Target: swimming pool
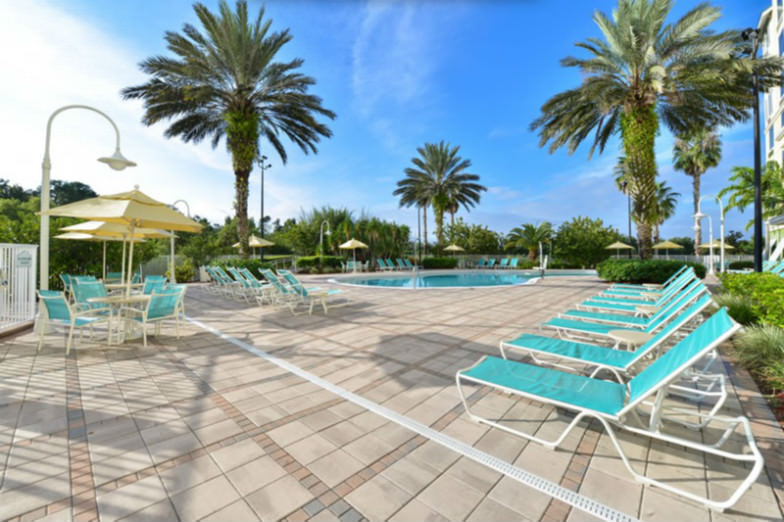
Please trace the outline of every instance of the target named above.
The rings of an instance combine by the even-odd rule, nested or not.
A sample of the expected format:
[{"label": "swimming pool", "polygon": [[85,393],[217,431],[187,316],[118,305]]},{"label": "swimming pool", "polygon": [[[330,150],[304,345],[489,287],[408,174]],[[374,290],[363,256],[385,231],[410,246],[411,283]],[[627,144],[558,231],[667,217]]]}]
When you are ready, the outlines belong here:
[{"label": "swimming pool", "polygon": [[[493,270],[482,271],[476,270],[457,271],[451,270],[447,271],[419,272],[416,275],[412,273],[380,274],[361,274],[335,278],[330,281],[340,284],[374,287],[395,288],[456,288],[506,286],[516,286],[534,283],[542,275],[537,271],[512,271],[508,272]],[[595,271],[548,271],[544,277],[584,275],[595,275]]]}]

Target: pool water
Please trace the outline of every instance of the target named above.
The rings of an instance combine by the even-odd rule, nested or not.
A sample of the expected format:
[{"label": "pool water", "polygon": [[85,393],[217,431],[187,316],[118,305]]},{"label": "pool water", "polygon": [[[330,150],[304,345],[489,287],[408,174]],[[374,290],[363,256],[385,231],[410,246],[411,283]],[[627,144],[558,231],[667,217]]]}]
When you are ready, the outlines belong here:
[{"label": "pool water", "polygon": [[[389,275],[383,275],[369,274],[338,278],[335,282],[346,284],[375,287],[400,288],[430,288],[473,287],[510,286],[529,284],[541,276],[539,272],[501,272],[487,270],[489,271],[463,271],[444,273],[420,273],[415,277],[414,273]],[[551,277],[555,275],[588,275],[587,271],[581,272],[561,272],[557,274],[547,273],[545,277]]]}]

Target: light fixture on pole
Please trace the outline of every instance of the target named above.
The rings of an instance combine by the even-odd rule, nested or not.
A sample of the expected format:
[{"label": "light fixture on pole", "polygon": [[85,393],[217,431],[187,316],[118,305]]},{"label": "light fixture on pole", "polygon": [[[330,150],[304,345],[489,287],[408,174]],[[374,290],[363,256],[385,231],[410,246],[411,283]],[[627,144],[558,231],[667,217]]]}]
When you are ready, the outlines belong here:
[{"label": "light fixture on pole", "polygon": [[[714,243],[713,242],[712,217],[699,211],[694,214],[695,222],[695,231],[697,228],[699,220],[707,217],[709,221],[709,266],[708,273],[712,275],[715,274],[713,258],[714,254],[713,247]],[[699,244],[694,247],[699,249]]]},{"label": "light fixture on pole", "polygon": [[323,220],[320,226],[320,254],[323,258],[324,252],[323,246],[324,228],[325,223],[327,228],[326,233],[327,236],[331,235],[330,226],[328,221],[327,220]]},{"label": "light fixture on pole", "polygon": [[[762,202],[761,179],[761,158],[760,149],[761,145],[760,132],[759,95],[759,79],[757,74],[753,72],[752,78],[753,112],[754,173],[753,181],[754,193],[754,231],[753,235],[754,271],[762,272]],[[742,39],[751,42],[751,53],[750,57],[752,61],[756,60],[759,46],[760,30],[756,28],[748,28],[741,32]]]},{"label": "light fixture on pole", "polygon": [[77,104],[64,106],[53,112],[47,121],[45,143],[45,150],[42,165],[42,176],[40,206],[41,210],[40,233],[40,276],[39,289],[48,290],[49,266],[49,216],[44,212],[50,209],[50,175],[51,171],[50,148],[51,128],[53,120],[59,113],[71,109],[83,109],[98,113],[110,122],[115,132],[116,141],[114,153],[108,157],[102,157],[97,160],[106,164],[114,170],[122,170],[128,167],[136,166],[136,163],[125,158],[120,151],[120,136],[118,128],[112,119],[101,111],[90,106]]},{"label": "light fixture on pole", "polygon": [[[170,244],[170,281],[173,283],[177,283],[176,279],[175,262],[175,238],[174,231],[171,231]],[[191,218],[190,208],[188,202],[182,199],[180,199],[171,204],[171,208],[175,210],[178,203],[183,203],[186,208],[187,216]]]},{"label": "light fixture on pole", "polygon": [[[264,236],[264,178],[265,170],[271,168],[271,164],[265,164],[266,160],[268,159],[266,155],[262,155],[258,160],[259,165],[261,173],[261,192],[260,197],[261,201],[260,208],[260,220],[259,222],[260,236],[263,240]],[[265,260],[264,259],[264,250],[265,249],[261,248],[261,261]]]}]

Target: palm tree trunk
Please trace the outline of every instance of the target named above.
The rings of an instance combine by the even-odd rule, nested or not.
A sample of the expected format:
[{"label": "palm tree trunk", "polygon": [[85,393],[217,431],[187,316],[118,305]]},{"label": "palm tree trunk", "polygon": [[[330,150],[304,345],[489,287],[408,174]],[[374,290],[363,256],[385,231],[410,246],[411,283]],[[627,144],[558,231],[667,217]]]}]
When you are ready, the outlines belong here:
[{"label": "palm tree trunk", "polygon": [[442,248],[443,238],[443,223],[444,211],[441,209],[434,209],[435,219],[436,223],[437,241],[437,252],[440,254]]},{"label": "palm tree trunk", "polygon": [[654,145],[655,137],[658,130],[658,120],[653,106],[637,106],[621,115],[621,131],[626,163],[630,179],[629,188],[633,197],[634,205],[634,213],[640,244],[640,255],[642,259],[650,258],[652,250],[652,227],[656,222],[656,190],[656,167]]},{"label": "palm tree trunk", "polygon": [[248,239],[249,226],[248,217],[248,205],[249,171],[235,171],[235,209],[237,220],[237,230],[240,243],[240,253],[243,258],[247,258],[249,254]]},{"label": "palm tree trunk", "polygon": [[[693,202],[694,214],[696,215],[699,206],[700,192],[700,183],[701,181],[699,173],[692,176],[693,180]],[[695,231],[695,254],[698,245],[702,244],[701,233],[701,220],[696,220]]]},{"label": "palm tree trunk", "polygon": [[455,212],[451,212],[451,225],[453,229],[455,225]]}]

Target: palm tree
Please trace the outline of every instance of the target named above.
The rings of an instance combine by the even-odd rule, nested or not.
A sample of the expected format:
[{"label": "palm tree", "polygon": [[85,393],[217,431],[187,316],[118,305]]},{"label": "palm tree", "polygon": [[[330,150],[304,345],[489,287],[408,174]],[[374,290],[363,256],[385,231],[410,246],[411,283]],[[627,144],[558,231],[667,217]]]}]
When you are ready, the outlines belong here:
[{"label": "palm tree", "polygon": [[532,224],[528,223],[524,224],[520,227],[513,228],[506,237],[505,249],[521,248],[527,250],[532,262],[536,259],[540,243],[546,243],[550,241],[554,233],[551,223],[546,221],[539,224]]},{"label": "palm tree", "polygon": [[264,7],[260,8],[255,21],[249,19],[245,0],[238,0],[233,12],[225,0],[221,0],[217,15],[200,3],[194,4],[194,10],[202,26],[202,31],[190,24],[184,24],[182,33],[166,32],[167,47],[176,57],[157,56],[146,58],[139,67],[151,77],[146,83],[123,89],[122,94],[125,99],[143,99],[145,109],[143,124],[152,125],[162,120],[174,120],[164,132],[167,137],[178,136],[186,142],[199,142],[209,136],[214,148],[225,137],[235,175],[235,207],[242,255],[248,254],[248,220],[247,216],[248,182],[254,161],[260,156],[259,140],[263,137],[277,152],[283,162],[287,162],[287,152],[280,137],[284,136],[306,153],[317,152],[316,143],[332,134],[327,126],[316,119],[318,115],[333,119],[336,115],[323,107],[320,97],[306,93],[316,80],[297,71],[304,62],[299,57],[285,63],[274,61],[281,48],[293,38],[288,29],[278,32],[270,32],[271,20],[263,21]]},{"label": "palm tree", "polygon": [[[762,211],[763,220],[782,214],[784,210],[784,174],[778,162],[771,160],[766,163],[761,175]],[[736,167],[732,169],[733,175],[729,177],[732,184],[718,192],[719,199],[729,194],[729,199],[724,212],[736,208],[742,213],[748,205],[753,205],[754,199],[754,170],[748,167]],[[753,219],[746,224],[746,231],[753,225]]]},{"label": "palm tree", "polygon": [[[717,166],[721,159],[721,141],[719,137],[711,128],[700,128],[686,133],[677,138],[673,150],[673,162],[675,170],[681,170],[686,174],[692,177],[693,195],[693,210],[696,215],[699,206],[701,176],[710,168]],[[695,229],[695,245],[702,244],[700,223],[698,219]]]},{"label": "palm tree", "polygon": [[589,157],[597,148],[601,153],[611,136],[620,134],[629,172],[629,191],[633,196],[642,256],[648,258],[651,252],[651,219],[655,213],[656,173],[654,143],[660,122],[678,136],[695,127],[726,125],[746,119],[754,103],[751,87],[752,67],[764,85],[778,85],[783,66],[780,58],[763,58],[752,61],[738,58],[747,48],[737,31],[714,32],[708,27],[720,17],[719,9],[704,3],[698,5],[673,24],[664,24],[672,6],[671,0],[620,0],[612,18],[598,11],[593,18],[603,35],[603,39],[592,38],[576,45],[591,54],[587,59],[568,57],[562,60],[562,65],[579,68],[584,79],[579,87],[556,94],[543,105],[541,116],[532,123],[532,129],[539,129],[540,145],[548,144],[551,152],[565,145],[571,154],[588,136],[593,136]]},{"label": "palm tree", "polygon": [[443,218],[446,211],[456,205],[468,209],[480,201],[481,193],[487,189],[483,185],[476,183],[479,179],[478,175],[465,172],[472,165],[470,160],[461,158],[458,154],[460,146],[453,147],[442,141],[438,144],[427,143],[417,149],[419,156],[411,159],[415,167],[409,167],[405,169],[406,178],[398,182],[398,188],[392,193],[401,197],[400,206],[420,205],[425,210],[428,204],[432,205],[435,217],[437,241],[439,252],[443,243]]},{"label": "palm tree", "polygon": [[421,180],[419,176],[409,176],[408,173],[406,177],[397,183],[398,188],[392,194],[396,196],[400,196],[399,207],[406,207],[416,206],[422,209],[423,213],[422,218],[423,230],[424,234],[423,255],[427,255],[427,208],[430,203],[430,197],[428,193],[421,184]]},{"label": "palm tree", "polygon": [[681,194],[676,192],[664,182],[657,182],[656,209],[656,213],[657,219],[653,226],[653,241],[657,243],[660,241],[659,231],[660,226],[668,219],[674,215],[677,202]]}]

